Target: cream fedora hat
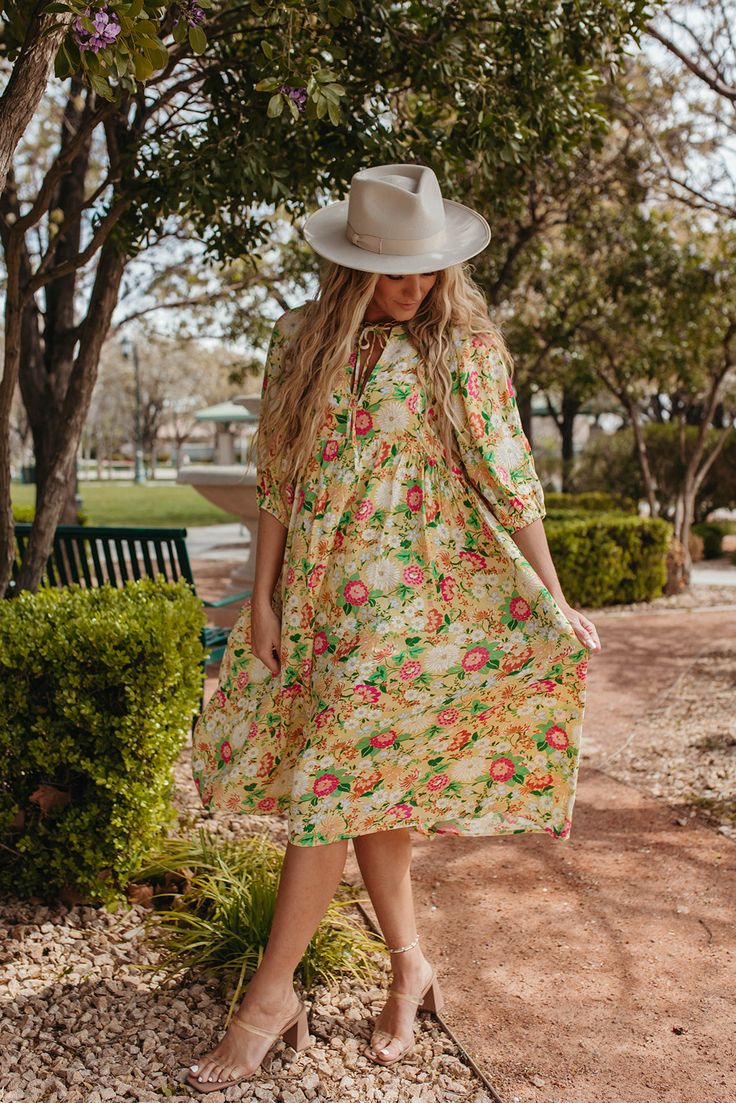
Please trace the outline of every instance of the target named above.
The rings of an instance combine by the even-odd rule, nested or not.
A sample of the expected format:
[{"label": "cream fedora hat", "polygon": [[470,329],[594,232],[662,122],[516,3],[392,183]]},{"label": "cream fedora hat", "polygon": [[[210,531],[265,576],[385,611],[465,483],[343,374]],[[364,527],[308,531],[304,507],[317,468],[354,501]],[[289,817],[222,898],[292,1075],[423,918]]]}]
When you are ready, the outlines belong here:
[{"label": "cream fedora hat", "polygon": [[404,275],[435,271],[466,260],[482,251],[490,242],[491,230],[485,219],[466,205],[443,198],[436,175],[430,167],[411,164],[391,164],[362,169],[353,175],[348,198],[315,211],[307,218],[303,228],[306,241],[317,254],[346,267],[391,275]]}]

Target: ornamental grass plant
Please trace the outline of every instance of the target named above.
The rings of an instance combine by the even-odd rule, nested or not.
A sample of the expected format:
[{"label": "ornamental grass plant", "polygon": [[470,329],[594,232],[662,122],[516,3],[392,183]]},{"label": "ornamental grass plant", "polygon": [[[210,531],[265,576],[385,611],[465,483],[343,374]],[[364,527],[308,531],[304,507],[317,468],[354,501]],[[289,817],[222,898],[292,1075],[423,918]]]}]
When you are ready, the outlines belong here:
[{"label": "ornamental grass plant", "polygon": [[[201,827],[196,837],[166,839],[136,875],[134,882],[151,884],[153,911],[142,921],[152,945],[161,954],[157,963],[143,963],[138,967],[172,977],[188,971],[200,971],[220,981],[223,993],[234,987],[226,1018],[229,1022],[245,986],[262,959],[271,928],[284,853],[283,849],[264,835],[249,836],[238,841],[220,840]],[[357,896],[341,891],[333,898],[295,973],[307,990],[319,982],[331,987],[345,974],[362,981],[376,978],[376,952],[386,952],[385,942],[345,911],[359,902]]]}]

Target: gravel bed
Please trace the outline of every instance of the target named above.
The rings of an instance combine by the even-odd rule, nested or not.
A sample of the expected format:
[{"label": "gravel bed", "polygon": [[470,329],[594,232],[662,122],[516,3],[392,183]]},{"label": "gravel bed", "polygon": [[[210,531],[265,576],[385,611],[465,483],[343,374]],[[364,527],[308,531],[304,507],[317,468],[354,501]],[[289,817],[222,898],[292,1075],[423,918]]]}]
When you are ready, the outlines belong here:
[{"label": "gravel bed", "polygon": [[579,607],[595,620],[627,613],[640,615],[665,614],[671,611],[729,606],[736,606],[736,585],[693,584],[685,591],[678,594],[662,596],[647,602],[618,603],[601,607]]},{"label": "gravel bed", "polygon": [[695,816],[725,836],[736,839],[736,640],[716,640],[699,655],[651,711],[642,718],[624,746],[604,758],[600,766],[607,774],[646,791],[669,804],[677,811],[676,822],[683,827]]},{"label": "gravel bed", "polygon": [[[132,904],[112,913],[103,907],[42,906],[7,898],[0,900],[0,952],[3,964],[0,986],[0,1042],[4,1056],[0,1072],[0,1099],[5,1103],[102,1103],[107,1100],[172,1101],[206,1098],[183,1083],[189,1065],[220,1038],[228,1006],[208,978],[180,977],[171,981],[136,967],[157,959],[141,924],[148,912],[142,904]],[[355,1100],[365,1103],[492,1103],[484,1086],[433,1016],[421,1012],[416,1019],[417,1046],[410,1056],[394,1068],[381,1068],[360,1054],[385,999],[389,964],[376,954],[376,981],[360,988],[348,977],[333,989],[317,985],[305,996],[314,1043],[298,1055],[279,1039],[255,1076],[242,1084],[207,1096],[211,1103],[251,1100],[272,1103],[305,1103],[312,1100]],[[191,780],[189,746],[177,764],[175,803],[180,815],[179,834],[191,834],[201,823],[213,830],[213,816],[202,809]],[[219,836],[235,838],[261,830],[283,845],[287,831],[281,818],[218,815],[214,818]]]}]

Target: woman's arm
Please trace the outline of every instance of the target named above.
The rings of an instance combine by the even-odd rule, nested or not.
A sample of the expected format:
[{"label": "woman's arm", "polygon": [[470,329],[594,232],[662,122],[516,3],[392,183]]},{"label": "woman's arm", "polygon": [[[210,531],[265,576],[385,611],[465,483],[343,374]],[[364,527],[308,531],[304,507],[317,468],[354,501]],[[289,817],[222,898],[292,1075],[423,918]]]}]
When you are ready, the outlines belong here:
[{"label": "woman's arm", "polygon": [[601,650],[601,644],[595,627],[591,621],[569,605],[563,594],[549,548],[543,519],[539,518],[529,525],[518,529],[510,535],[522,553],[557,602],[572,625],[579,639],[593,650]]},{"label": "woman's arm", "polygon": [[259,514],[258,536],[256,547],[255,579],[251,601],[252,651],[266,666],[275,677],[280,673],[280,655],[281,621],[272,604],[274,589],[282,567],[288,529],[271,513],[261,507]]}]

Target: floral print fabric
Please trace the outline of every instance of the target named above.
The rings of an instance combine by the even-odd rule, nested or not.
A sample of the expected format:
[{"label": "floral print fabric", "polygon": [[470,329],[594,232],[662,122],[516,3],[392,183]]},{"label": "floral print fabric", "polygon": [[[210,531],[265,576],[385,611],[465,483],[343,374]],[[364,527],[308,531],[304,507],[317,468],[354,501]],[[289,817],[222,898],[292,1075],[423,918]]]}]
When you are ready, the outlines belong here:
[{"label": "floral print fabric", "polygon": [[[246,601],[229,639],[216,689],[194,729],[193,775],[205,808],[287,816],[290,843],[307,847],[396,827],[410,827],[426,837],[442,834],[485,836],[542,830],[561,840],[569,836],[577,778],[589,652],[511,536],[545,514],[544,498],[505,364],[490,338],[455,335],[453,398],[463,431],[456,433],[464,466],[449,463],[432,426],[431,405],[416,376],[417,355],[404,329],[397,323],[359,398],[351,390],[352,363],[345,365],[345,383],[332,394],[317,446],[297,485],[286,485],[265,440],[259,448],[257,501],[288,528],[282,568],[273,598],[281,618],[281,673],[275,678],[251,651],[250,601]],[[299,323],[299,309],[287,312],[275,325],[265,370],[263,396],[278,385],[282,351]]]}]

